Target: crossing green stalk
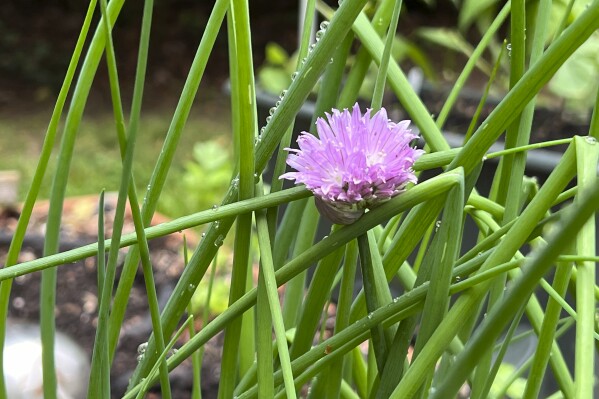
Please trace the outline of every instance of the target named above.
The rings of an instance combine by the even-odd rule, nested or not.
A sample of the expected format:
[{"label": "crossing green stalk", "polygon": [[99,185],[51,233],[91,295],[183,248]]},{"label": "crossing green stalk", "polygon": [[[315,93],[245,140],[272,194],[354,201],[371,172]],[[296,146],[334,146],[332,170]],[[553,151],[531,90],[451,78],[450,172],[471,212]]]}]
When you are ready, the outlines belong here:
[{"label": "crossing green stalk", "polygon": [[[324,257],[356,237],[364,231],[370,229],[391,217],[424,201],[432,196],[437,196],[446,192],[457,183],[460,175],[453,172],[448,172],[419,184],[401,195],[389,201],[364,215],[361,219],[352,225],[346,226],[313,246],[301,255],[292,260],[276,272],[278,286],[288,281],[302,271],[308,268],[310,264]],[[193,348],[197,349],[209,339],[220,331],[229,323],[251,307],[255,303],[257,290],[253,289],[233,304],[196,335],[194,339],[184,346],[173,356],[169,367],[174,367],[189,356]],[[130,394],[135,393],[137,388],[131,390]]]},{"label": "crossing green stalk", "polygon": [[[514,226],[498,245],[495,250],[480,269],[483,271],[495,265],[508,261],[524,243],[536,224],[540,221],[553,201],[575,174],[574,165],[575,160],[574,149],[569,148],[559,165],[549,177],[546,183],[541,189],[539,193],[516,221]],[[425,373],[431,368],[461,328],[463,315],[473,313],[487,291],[488,285],[481,284],[461,296],[451,309],[447,316],[439,326],[420,355],[415,361],[393,393],[392,398],[409,397],[415,393],[424,381]],[[478,357],[485,352],[478,352]]]},{"label": "crossing green stalk", "polygon": [[[593,382],[595,377],[594,366],[594,350],[595,314],[596,310],[594,293],[595,285],[595,262],[575,262],[578,273],[576,287],[576,305],[578,316],[576,330],[575,368],[575,398],[590,398],[594,396]],[[588,192],[597,186],[597,169],[599,158],[599,145],[594,137],[575,137],[574,141],[577,157],[577,179],[579,187],[579,194],[575,199],[574,204],[582,208]],[[596,256],[596,240],[595,221],[589,218],[580,228],[576,241],[576,253],[581,256]]]},{"label": "crossing green stalk", "polygon": [[[254,142],[257,127],[256,114],[255,92],[248,4],[246,0],[233,0],[228,15],[228,28],[230,63],[230,69],[232,77],[231,98],[234,140],[238,151],[237,164],[239,168],[238,195],[241,200],[254,197]],[[254,337],[253,318],[245,317],[235,321],[226,328],[221,365],[222,372],[219,387],[218,398],[231,398],[238,379],[237,373],[242,375],[250,369],[254,354]],[[251,264],[249,255],[252,224],[252,213],[238,215],[236,226],[233,263],[229,299],[229,306],[245,294],[248,283],[247,277],[251,274]],[[222,243],[222,238],[217,244],[216,240],[214,246]]]},{"label": "crossing green stalk", "polygon": [[[280,105],[267,126],[262,139],[256,148],[255,159],[256,173],[262,171],[281,138],[287,126],[287,121],[298,112],[302,104],[329,61],[331,52],[337,47],[340,41],[347,33],[366,0],[345,0],[328,27],[327,32],[307,58]],[[218,228],[210,228],[206,233],[206,237],[199,246],[190,260],[190,267],[185,269],[174,291],[163,312],[163,326],[166,334],[174,330],[176,324],[191,294],[186,292],[189,284],[196,284],[203,277],[208,265],[215,253],[213,244],[219,235],[226,233],[233,223],[231,219],[222,219]],[[132,384],[136,384],[140,375],[149,367],[148,360],[140,363],[132,379]],[[228,204],[237,199],[237,188],[232,186],[223,199],[223,205]],[[149,348],[154,344],[150,339]]]},{"label": "crossing green stalk", "polygon": [[[450,396],[457,391],[475,364],[478,352],[483,351],[490,341],[498,337],[506,323],[510,320],[514,308],[523,303],[528,297],[527,293],[533,291],[538,280],[546,271],[557,257],[574,239],[581,228],[595,211],[599,202],[599,186],[596,185],[588,190],[585,190],[580,202],[572,208],[560,227],[554,231],[549,240],[548,245],[540,250],[527,266],[526,271],[510,290],[510,294],[505,296],[503,301],[491,312],[469,342],[465,349],[458,357],[454,366],[446,376],[443,383],[431,397],[436,399]],[[526,210],[521,217],[525,216]]]},{"label": "crossing green stalk", "polygon": [[402,4],[402,0],[395,1],[395,2],[390,23],[387,34],[379,68],[372,97],[371,105],[373,112],[377,112],[381,108],[382,104],[390,56],[393,43],[396,33]]},{"label": "crossing green stalk", "polygon": [[[91,0],[89,4],[83,23],[60,90],[56,101],[43,143],[37,166],[23,205],[20,214],[6,257],[4,269],[18,263],[18,258],[35,203],[37,199],[50,158],[55,141],[58,126],[75,73],[91,23],[96,5],[96,0]],[[13,280],[3,280],[0,287],[0,397],[7,397],[4,375],[4,343],[6,335],[6,324],[9,300]]]},{"label": "crossing green stalk", "polygon": [[[292,399],[296,397],[295,388],[293,381],[293,375],[290,364],[290,359],[285,332],[285,327],[280,306],[274,267],[272,260],[272,254],[271,250],[266,216],[266,212],[260,211],[256,216],[261,259],[260,284],[264,284],[264,291],[265,289],[271,315],[272,323],[274,327],[276,340],[285,386],[286,397]],[[258,289],[260,291],[261,287],[259,285]],[[266,328],[269,332],[271,328]]]},{"label": "crossing green stalk", "polygon": [[[172,120],[162,149],[150,180],[141,213],[143,224],[147,226],[151,223],[152,216],[156,208],[159,196],[164,186],[170,165],[173,159],[179,139],[188,116],[205,69],[210,51],[216,39],[220,25],[229,6],[229,2],[225,0],[217,0],[207,24],[205,31],[191,66],[190,71]],[[115,296],[114,304],[110,317],[109,343],[111,359],[114,355],[121,326],[140,258],[140,254],[138,248],[133,248],[129,253],[125,261]],[[131,208],[135,213],[135,207]]]}]

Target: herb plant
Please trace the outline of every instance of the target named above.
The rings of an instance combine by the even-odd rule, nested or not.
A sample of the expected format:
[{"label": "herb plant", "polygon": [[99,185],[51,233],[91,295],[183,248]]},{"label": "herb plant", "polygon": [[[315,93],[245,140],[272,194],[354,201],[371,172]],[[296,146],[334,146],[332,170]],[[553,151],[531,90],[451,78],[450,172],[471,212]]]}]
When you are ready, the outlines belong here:
[{"label": "herb plant", "polygon": [[[599,96],[595,103],[590,129],[584,137],[573,136],[556,170],[529,196],[523,193],[527,151],[553,143],[528,145],[536,96],[558,70],[599,27],[599,1],[593,1],[545,46],[552,2],[508,1],[511,47],[509,92],[486,119],[481,121],[463,147],[451,149],[442,133],[443,119],[431,116],[390,54],[401,11],[401,1],[379,0],[372,21],[362,11],[368,0],[344,0],[336,10],[319,1],[308,0],[298,68],[266,121],[257,121],[251,28],[247,0],[216,0],[144,197],[137,191],[131,171],[141,109],[154,1],[145,0],[134,94],[128,121],[124,117],[111,32],[125,0],[92,0],[48,128],[46,139],[1,276],[0,336],[4,336],[12,278],[37,271],[43,271],[42,295],[43,388],[46,399],[56,397],[57,385],[53,347],[56,268],[66,268],[75,260],[98,255],[100,304],[88,396],[108,398],[111,390],[110,369],[136,269],[141,260],[154,329],[124,397],[142,397],[152,385],[159,384],[164,398],[171,397],[169,372],[202,348],[209,339],[224,331],[219,398],[313,397],[322,398],[503,397],[514,381],[525,384],[522,397],[537,398],[550,368],[559,391],[555,397],[592,398],[596,373],[594,363],[597,341],[595,264],[597,260],[594,215],[599,204],[599,186],[596,182],[599,153]],[[411,154],[416,185],[397,184],[381,203],[368,202],[350,224],[333,225],[327,237],[315,239],[319,216],[313,193],[301,185],[283,190],[282,180],[295,114],[320,79],[315,118],[353,106],[370,63],[379,66],[369,117],[384,119],[381,100],[384,87],[389,86],[426,142],[422,156]],[[211,51],[219,31],[226,30],[229,46],[234,170],[221,203],[157,226],[148,227],[162,192],[187,117],[193,104]],[[59,253],[61,214],[73,150],[91,84],[104,55],[108,66],[115,121],[114,134],[124,160],[112,239]],[[159,311],[147,241],[191,227],[210,224],[191,257],[164,309]],[[197,286],[209,277],[208,268],[228,235],[234,236],[228,307],[172,352],[172,348],[194,317],[185,313]],[[51,155],[68,94],[72,98],[65,119],[52,188],[44,258],[18,264],[26,227]],[[523,318],[527,318],[538,341],[533,355],[506,379],[502,361]],[[478,193],[476,186],[482,164],[492,157],[502,157],[489,195]],[[475,48],[444,108],[446,114],[488,42],[484,40]],[[567,327],[576,328],[572,370],[557,338]],[[462,245],[465,220],[472,219],[480,231],[477,244],[468,248]],[[132,207],[136,233],[121,235],[126,202]],[[261,174],[273,154],[278,158],[273,181],[262,182]],[[336,303],[333,327],[321,333],[322,318],[331,303]],[[324,20],[313,44],[308,42],[315,8]],[[121,247],[129,248],[117,283],[115,279],[118,254]],[[489,154],[489,149],[505,131],[505,150]],[[96,6],[103,13],[93,35],[88,35]],[[181,186],[181,196],[196,195],[203,187]],[[524,33],[525,18],[535,19],[535,30]],[[250,277],[253,264],[260,266],[256,284]],[[346,75],[347,59],[354,50],[355,63]],[[399,281],[401,293],[391,293],[390,281]],[[536,296],[541,289],[550,295],[545,303]],[[259,257],[251,250],[253,239],[259,243]],[[563,299],[570,286],[571,303]],[[362,283],[355,277],[360,264]],[[311,280],[306,272],[315,265]]]}]

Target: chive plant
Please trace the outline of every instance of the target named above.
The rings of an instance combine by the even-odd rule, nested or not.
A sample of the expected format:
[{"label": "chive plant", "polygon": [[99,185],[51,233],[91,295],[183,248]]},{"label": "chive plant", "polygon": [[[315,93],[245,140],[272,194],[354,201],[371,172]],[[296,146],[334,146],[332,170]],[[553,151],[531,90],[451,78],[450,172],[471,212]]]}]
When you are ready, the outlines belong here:
[{"label": "chive plant", "polygon": [[[559,67],[599,28],[599,1],[593,1],[577,14],[567,7],[556,37],[549,37],[551,1],[512,0],[501,9],[464,67],[438,118],[432,117],[391,55],[392,39],[403,17],[401,1],[376,0],[372,21],[363,11],[367,0],[342,0],[335,9],[320,1],[307,1],[298,67],[265,121],[258,120],[252,54],[252,24],[247,0],[215,0],[143,201],[136,192],[132,164],[139,119],[143,117],[142,100],[154,2],[146,0],[142,16],[138,63],[129,122],[124,120],[112,33],[124,0],[91,2],[47,131],[46,139],[5,264],[0,273],[0,344],[4,341],[11,280],[26,274],[43,270],[41,325],[44,398],[59,397],[53,346],[57,268],[88,257],[98,258],[99,317],[88,396],[110,398],[110,371],[138,263],[142,265],[153,328],[124,398],[142,398],[152,385],[159,384],[163,397],[171,397],[170,371],[191,357],[193,364],[194,398],[201,397],[199,370],[203,348],[212,337],[224,332],[218,397],[413,398],[490,397],[509,388],[499,374],[522,318],[529,321],[527,334],[536,336],[536,350],[508,380],[526,379],[520,397],[538,398],[544,381],[552,377],[557,387],[556,397],[593,398],[597,342],[596,301],[599,295],[595,273],[597,259],[594,215],[599,205],[597,170],[599,155],[599,93],[588,132],[553,142],[529,144],[536,97]],[[148,227],[162,191],[179,189],[166,179],[185,124],[199,88],[219,31],[227,33],[230,66],[232,133],[236,169],[221,204],[160,225]],[[83,112],[99,63],[106,54],[115,120],[114,141],[123,156],[121,183],[112,236],[104,242],[101,213],[99,242],[59,253],[62,205]],[[505,21],[509,22],[509,92],[483,122],[475,114],[463,147],[451,149],[441,130],[475,64]],[[185,259],[186,266],[163,310],[159,310],[147,241],[185,229],[208,225],[201,241]],[[227,236],[231,236],[233,255],[228,308],[195,330],[189,304],[198,283],[214,275],[207,272]],[[53,182],[43,258],[18,264],[17,259],[44,174],[51,173]],[[530,185],[525,175],[526,152],[557,144],[568,144],[559,164],[544,183]],[[297,112],[318,82],[319,87],[312,131],[301,134],[297,148],[287,150]],[[362,79],[372,62],[380,69],[369,110],[355,103]],[[382,100],[385,87],[399,100],[412,122],[389,121]],[[482,164],[495,157],[500,159],[489,196],[476,190]],[[46,170],[68,93],[72,102],[66,114],[56,170]],[[576,330],[573,354],[562,350],[558,337],[570,326]],[[467,218],[478,227],[478,242],[469,248],[462,243]],[[261,175],[274,152],[279,154],[273,184],[263,184]],[[129,201],[135,222],[135,233],[122,234],[124,206]],[[129,248],[119,280],[114,281],[118,249]],[[322,218],[332,226],[328,236],[316,239],[316,228]],[[335,304],[334,327],[323,326],[322,314]],[[426,142],[424,150],[413,149],[413,130],[418,129]],[[92,38],[87,37],[96,6],[101,15]],[[505,131],[505,149],[492,154],[490,148]],[[299,186],[283,190],[280,178],[294,180]],[[0,376],[0,397],[6,397],[5,378]],[[550,296],[545,303],[536,296],[541,289]],[[310,44],[311,26],[321,27]],[[400,294],[391,289],[391,281],[400,282]],[[190,331],[189,340],[179,344],[183,331]],[[313,278],[307,279],[308,268],[315,267]],[[419,179],[426,170],[434,177]]]}]

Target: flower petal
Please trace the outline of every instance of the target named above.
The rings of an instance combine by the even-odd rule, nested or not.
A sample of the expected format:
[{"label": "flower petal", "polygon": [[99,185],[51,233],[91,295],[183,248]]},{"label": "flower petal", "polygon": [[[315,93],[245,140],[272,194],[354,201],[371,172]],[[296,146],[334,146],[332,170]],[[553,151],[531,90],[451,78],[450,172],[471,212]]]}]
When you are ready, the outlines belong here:
[{"label": "flower petal", "polygon": [[413,164],[424,151],[411,148],[409,144],[418,136],[411,133],[409,127],[410,121],[393,122],[388,119],[386,110],[382,108],[373,115],[369,108],[363,115],[357,102],[351,110],[345,109],[341,111],[334,109],[323,118],[318,118],[316,122],[318,138],[304,131],[297,140],[299,149],[286,149],[289,153],[287,164],[297,170],[280,175],[280,179],[288,179],[303,184],[314,193],[320,211],[333,222],[346,224],[351,223],[361,216],[366,208],[372,208],[402,192],[408,183],[415,183],[417,179],[412,168]]}]

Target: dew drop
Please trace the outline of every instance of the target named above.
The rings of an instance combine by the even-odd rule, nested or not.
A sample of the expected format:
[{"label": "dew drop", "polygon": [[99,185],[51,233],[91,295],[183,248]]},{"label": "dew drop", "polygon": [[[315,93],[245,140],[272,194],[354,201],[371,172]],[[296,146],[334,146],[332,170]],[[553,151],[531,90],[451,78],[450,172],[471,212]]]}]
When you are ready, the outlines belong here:
[{"label": "dew drop", "polygon": [[327,29],[329,25],[329,21],[322,21],[319,26],[321,30],[325,30]]},{"label": "dew drop", "polygon": [[279,99],[275,104],[276,107],[279,107],[281,105],[281,101]]},{"label": "dew drop", "polygon": [[206,234],[205,232],[203,233],[202,233],[201,237],[204,238],[205,238]]},{"label": "dew drop", "polygon": [[269,115],[273,116],[272,115],[276,112],[276,107],[271,107],[269,110]]},{"label": "dew drop", "polygon": [[586,142],[590,144],[597,144],[597,142],[596,138],[595,138],[591,136],[586,136],[585,139]]},{"label": "dew drop", "polygon": [[280,98],[283,99],[287,93],[287,90],[282,90],[281,95],[280,93]]},{"label": "dew drop", "polygon": [[455,280],[457,281],[455,282],[460,282],[461,280],[461,276],[456,276]]},{"label": "dew drop", "polygon": [[223,235],[219,235],[215,241],[214,240],[214,245],[215,247],[219,247],[223,245],[224,237]]},{"label": "dew drop", "polygon": [[318,42],[323,36],[324,36],[325,32],[324,30],[319,30],[318,32],[317,30],[315,37]]},{"label": "dew drop", "polygon": [[312,43],[314,44],[311,44],[309,48],[310,50],[311,51],[315,49],[316,45],[317,44]]},{"label": "dew drop", "polygon": [[148,343],[146,342],[144,342],[140,344],[137,349],[137,353],[140,355],[143,355],[145,352],[148,346]]},{"label": "dew drop", "polygon": [[268,116],[266,119],[266,122],[267,124],[270,123],[271,119],[272,121],[272,116]]},{"label": "dew drop", "polygon": [[395,297],[393,300],[393,303],[397,303],[399,301],[399,297]]},{"label": "dew drop", "polygon": [[212,210],[215,211],[217,211],[219,207],[218,208],[218,204],[217,206],[216,204],[212,206]]},{"label": "dew drop", "polygon": [[192,284],[189,284],[188,286],[188,290],[191,292],[195,290],[196,286]]},{"label": "dew drop", "polygon": [[296,71],[297,72],[293,72],[291,76],[291,79],[294,80],[296,80],[294,79],[298,76],[298,72]]},{"label": "dew drop", "polygon": [[373,315],[372,311],[371,314],[370,312],[367,316],[368,319],[372,319]]}]

